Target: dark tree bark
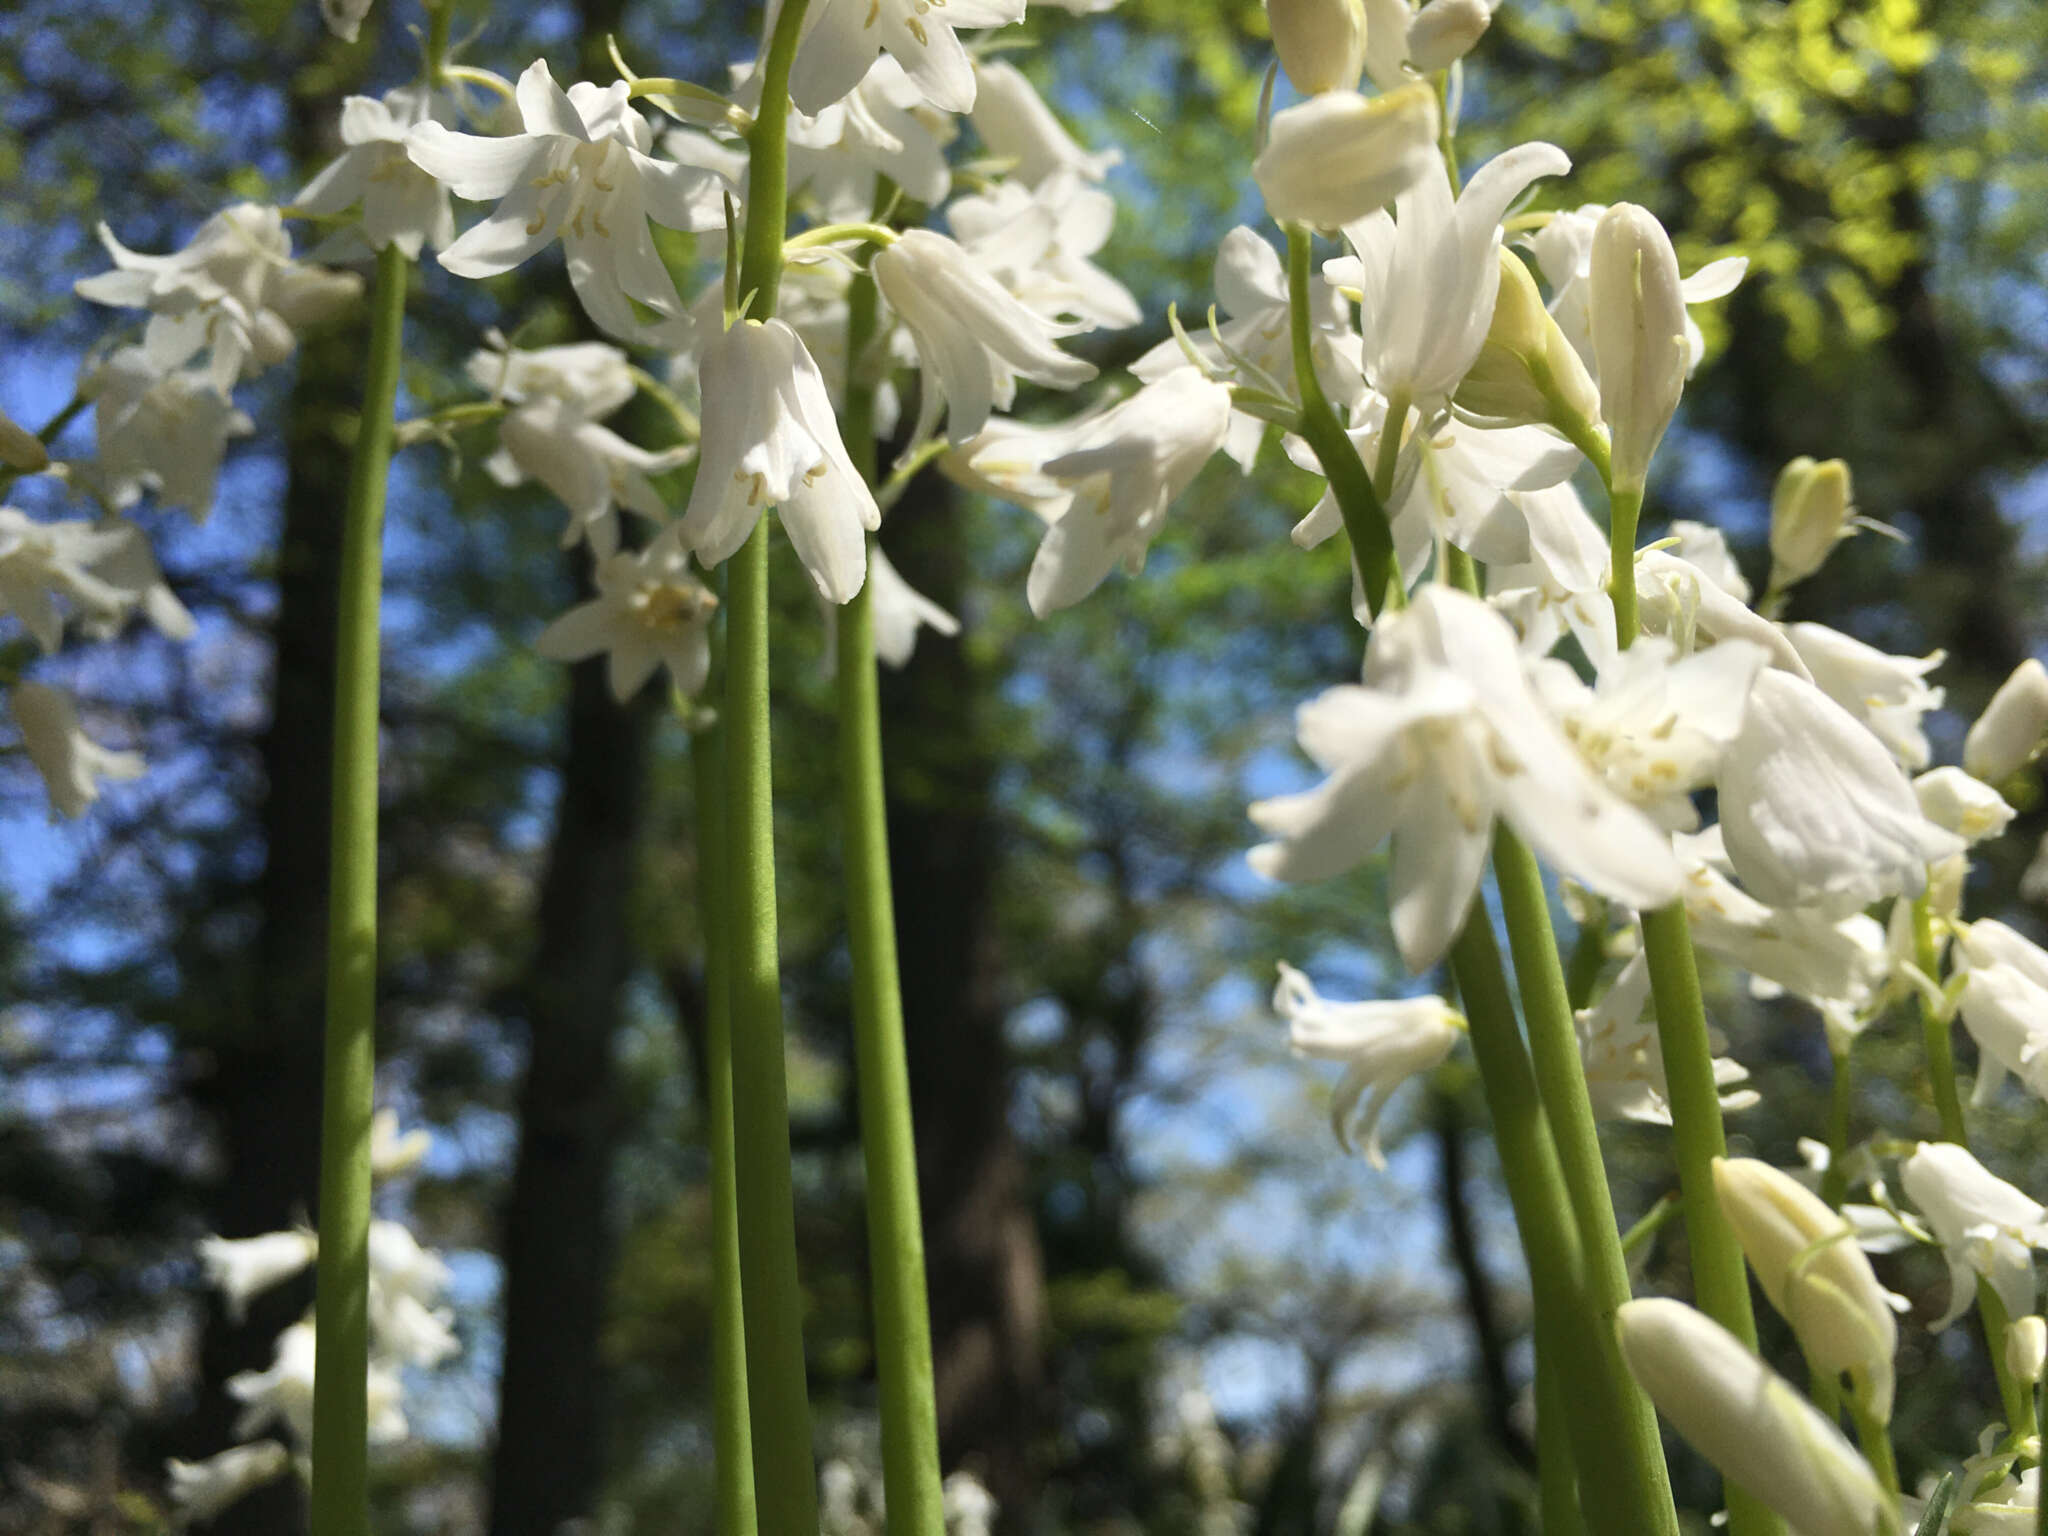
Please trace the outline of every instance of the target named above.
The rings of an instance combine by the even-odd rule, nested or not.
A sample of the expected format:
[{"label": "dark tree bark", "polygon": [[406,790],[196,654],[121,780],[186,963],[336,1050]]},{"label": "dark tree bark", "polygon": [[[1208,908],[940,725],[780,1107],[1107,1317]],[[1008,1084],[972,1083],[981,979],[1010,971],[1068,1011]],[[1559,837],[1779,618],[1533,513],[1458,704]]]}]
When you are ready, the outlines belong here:
[{"label": "dark tree bark", "polygon": [[555,1536],[564,1523],[592,1512],[602,1465],[602,1379],[599,1342],[613,1249],[607,1194],[617,1130],[612,1057],[632,955],[626,913],[643,816],[656,689],[622,709],[610,696],[601,659],[571,669],[567,740],[555,832],[539,900],[537,941],[523,990],[531,1049],[519,1104],[520,1144],[504,1229],[505,1314],[499,1433],[492,1473],[492,1536]]},{"label": "dark tree bark", "polygon": [[[942,1452],[946,1466],[973,1465],[1012,1515],[1029,1506],[1035,1485],[1028,1452],[1044,1420],[1044,1278],[1027,1168],[1009,1122],[1010,1065],[994,983],[997,971],[992,891],[997,855],[991,800],[994,762],[980,703],[983,686],[962,646],[927,636],[903,673],[884,676],[883,711],[893,882],[900,935],[906,1033],[917,1134]],[[964,517],[950,489],[929,475],[891,516],[886,537],[890,556],[913,584],[943,604],[957,602],[963,583]]]}]

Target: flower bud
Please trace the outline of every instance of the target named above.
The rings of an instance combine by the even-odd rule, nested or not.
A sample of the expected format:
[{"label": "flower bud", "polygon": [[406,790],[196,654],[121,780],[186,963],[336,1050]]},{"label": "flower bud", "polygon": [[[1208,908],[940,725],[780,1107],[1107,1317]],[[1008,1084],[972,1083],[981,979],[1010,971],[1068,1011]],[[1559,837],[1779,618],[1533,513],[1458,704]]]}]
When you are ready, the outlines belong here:
[{"label": "flower bud", "polygon": [[1306,97],[1335,90],[1354,91],[1364,70],[1368,24],[1363,0],[1267,0],[1268,25],[1282,66],[1297,90]]},{"label": "flower bud", "polygon": [[1409,62],[1417,70],[1427,75],[1447,68],[1467,54],[1490,26],[1492,7],[1488,0],[1429,0],[1411,22],[1407,35]]},{"label": "flower bud", "polygon": [[1604,416],[1611,433],[1613,482],[1617,489],[1639,491],[1646,480],[1648,466],[1679,402],[1690,361],[1686,331],[1687,317],[1676,254],[1662,225],[1642,207],[1625,203],[1609,207],[1596,224],[1590,260],[1590,325]]},{"label": "flower bud", "polygon": [[1474,414],[1512,424],[1551,423],[1563,426],[1566,419],[1594,423],[1599,421],[1599,393],[1579,356],[1547,310],[1532,275],[1519,257],[1504,247],[1497,252],[1500,278],[1490,329],[1477,359],[1458,386],[1456,402]]},{"label": "flower bud", "polygon": [[1972,845],[2001,835],[2016,813],[1995,789],[1955,767],[1944,766],[1920,775],[1912,782],[1924,815],[1933,823],[1955,833]]},{"label": "flower bud", "polygon": [[1813,1365],[1830,1376],[1851,1371],[1869,1411],[1881,1421],[1889,1421],[1894,1389],[1893,1358],[1897,1343],[1896,1324],[1888,1299],[1847,1221],[1799,1181],[1759,1160],[1715,1158],[1712,1167],[1717,1198],[1771,1303],[1790,1324]]},{"label": "flower bud", "polygon": [[1329,91],[1274,115],[1267,145],[1252,167],[1272,217],[1282,222],[1296,221],[1323,228],[1338,228],[1380,209],[1426,174],[1442,175],[1436,142],[1439,118],[1435,93],[1427,83],[1417,82],[1369,99],[1350,91]]},{"label": "flower bud", "polygon": [[1679,1301],[1658,1298],[1625,1302],[1617,1314],[1620,1345],[1631,1374],[1687,1441],[1724,1474],[1806,1536],[1871,1536],[1898,1531],[1897,1512],[1868,1466],[1832,1423],[1720,1325]]},{"label": "flower bud", "polygon": [[1773,563],[1771,588],[1781,591],[1813,574],[1822,566],[1835,544],[1850,535],[1849,519],[1853,512],[1850,470],[1843,460],[1819,462],[1803,455],[1787,464],[1777,480],[1772,499],[1770,541]]},{"label": "flower bud", "polygon": [[2037,1314],[2016,1319],[2008,1328],[2005,1343],[2005,1360],[2009,1373],[2019,1382],[2030,1385],[2038,1383],[2048,1365],[2048,1321]]},{"label": "flower bud", "polygon": [[1963,765],[1970,774],[1988,783],[1999,784],[2027,765],[2037,753],[2048,730],[2048,669],[2031,657],[2020,664],[1993,697],[1966,736]]},{"label": "flower bud", "polygon": [[47,450],[41,440],[8,417],[4,412],[0,412],[0,466],[25,473],[38,473],[48,466],[49,460]]}]

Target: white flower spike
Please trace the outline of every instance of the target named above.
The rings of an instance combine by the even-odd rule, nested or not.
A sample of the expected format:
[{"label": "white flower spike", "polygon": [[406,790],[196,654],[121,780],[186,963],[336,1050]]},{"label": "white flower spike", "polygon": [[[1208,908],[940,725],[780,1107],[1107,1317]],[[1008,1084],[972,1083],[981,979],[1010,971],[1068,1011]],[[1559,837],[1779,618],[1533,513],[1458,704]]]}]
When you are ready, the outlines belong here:
[{"label": "white flower spike", "polygon": [[795,331],[781,321],[742,321],[706,345],[700,364],[703,400],[701,460],[689,507],[679,527],[680,537],[708,567],[721,563],[741,547],[770,506],[780,507],[783,526],[821,594],[834,603],[847,602],[859,591],[866,574],[866,533],[879,526],[880,512],[869,489],[848,458],[822,375]]}]

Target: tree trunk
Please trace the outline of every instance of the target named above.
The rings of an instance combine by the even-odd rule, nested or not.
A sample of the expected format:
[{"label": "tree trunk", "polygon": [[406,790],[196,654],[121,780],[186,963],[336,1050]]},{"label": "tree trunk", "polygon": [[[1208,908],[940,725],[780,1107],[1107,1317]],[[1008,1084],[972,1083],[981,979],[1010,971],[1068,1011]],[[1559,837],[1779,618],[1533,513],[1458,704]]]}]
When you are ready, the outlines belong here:
[{"label": "tree trunk", "polygon": [[539,900],[537,940],[524,990],[531,1049],[519,1103],[520,1144],[504,1229],[505,1321],[498,1443],[493,1463],[490,1528],[494,1536],[555,1536],[564,1523],[591,1514],[602,1472],[600,1336],[613,1247],[607,1195],[616,1131],[612,1059],[624,985],[632,964],[627,908],[646,799],[646,781],[656,689],[623,708],[609,694],[601,658],[571,669],[566,752],[554,838]]}]

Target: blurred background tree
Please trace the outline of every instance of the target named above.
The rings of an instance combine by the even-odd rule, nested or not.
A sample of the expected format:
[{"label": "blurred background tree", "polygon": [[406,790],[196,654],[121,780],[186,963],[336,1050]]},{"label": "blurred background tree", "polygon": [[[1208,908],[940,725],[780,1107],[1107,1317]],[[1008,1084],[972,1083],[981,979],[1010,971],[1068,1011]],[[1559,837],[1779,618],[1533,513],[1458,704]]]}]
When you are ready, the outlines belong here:
[{"label": "blurred background tree", "polygon": [[[1288,712],[1357,663],[1339,557],[1285,541],[1313,488],[1269,446],[1249,478],[1218,463],[1179,507],[1146,572],[1041,625],[1021,601],[1035,520],[920,479],[884,539],[905,576],[967,621],[958,643],[929,638],[883,696],[946,1461],[985,1478],[1013,1531],[1514,1532],[1530,1529],[1527,1297],[1477,1098],[1455,1067],[1397,1107],[1385,1176],[1331,1144],[1323,1076],[1293,1063],[1264,999],[1281,956],[1354,996],[1404,985],[1376,926],[1378,876],[1276,895],[1244,872],[1245,800],[1300,779]],[[387,1468],[382,1530],[548,1532],[585,1513],[605,1532],[709,1530],[707,1174],[696,1085],[702,1048],[686,725],[651,696],[618,710],[594,670],[541,663],[528,643],[587,577],[554,551],[557,510],[432,447],[402,462],[390,528],[381,1080],[385,1099],[438,1134],[435,1156],[400,1197],[422,1234],[454,1255],[465,1355],[423,1386],[415,1436]],[[183,648],[140,636],[67,662],[79,690],[131,722],[152,770],[80,824],[50,829],[25,764],[0,765],[0,1530],[153,1529],[165,1454],[203,1455],[227,1442],[226,1375],[260,1363],[305,1291],[277,1295],[238,1328],[201,1291],[192,1243],[312,1218],[333,569],[358,354],[344,322],[269,381],[207,525],[166,518],[166,567],[201,628]],[[2012,663],[2041,647],[2048,21],[2026,0],[1507,0],[1466,81],[1466,156],[1545,136],[1575,156],[1574,198],[1640,200],[1669,222],[1689,262],[1743,253],[1752,275],[1718,314],[1651,515],[1718,522],[1757,577],[1770,480],[1794,453],[1850,460],[1862,509],[1908,536],[1851,543],[1794,604],[1892,652],[1949,651],[1946,748]],[[166,249],[230,197],[287,198],[330,152],[338,99],[411,73],[405,5],[385,0],[355,47],[328,38],[310,2],[19,0],[0,19],[0,408],[33,423],[53,415],[105,317],[71,299],[104,218],[136,249]],[[1129,0],[1102,18],[1034,12],[1021,62],[1088,143],[1122,148],[1120,229],[1107,261],[1146,303],[1144,333],[1096,339],[1106,370],[1163,337],[1166,303],[1205,308],[1217,239],[1258,209],[1244,177],[1268,46],[1255,0]],[[790,563],[779,584],[777,765],[801,1224],[821,1455],[874,1465],[864,1248],[836,852],[823,634]],[[643,67],[710,81],[750,48],[751,9],[671,0],[463,6],[476,63],[604,78],[603,33]],[[1823,1116],[1830,1066],[1817,1020],[1721,981],[1715,1017],[1765,1091],[1737,1136],[1781,1164]],[[542,264],[468,293],[426,271],[409,324],[409,397],[452,398],[459,361],[500,318],[533,342],[577,333],[559,268]],[[1905,1331],[1907,1478],[1965,1455],[1996,1397],[1966,1334]],[[1858,1126],[1932,1123],[1905,1020],[1865,1041]],[[2035,1110],[2013,1104],[1980,1120],[2000,1171],[2048,1191]],[[1625,1220],[1669,1186],[1660,1132],[1611,1135]],[[2045,821],[2031,805],[1977,900],[2031,927],[2015,878]],[[296,1530],[296,1497],[284,1488],[240,1506],[217,1528],[257,1536]],[[1943,1302],[1940,1264],[1910,1255],[1885,1272],[1925,1321]],[[1667,1228],[1645,1252],[1646,1282],[1683,1285],[1683,1237]]]}]

